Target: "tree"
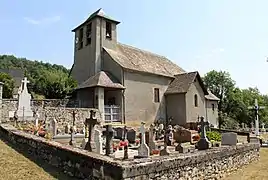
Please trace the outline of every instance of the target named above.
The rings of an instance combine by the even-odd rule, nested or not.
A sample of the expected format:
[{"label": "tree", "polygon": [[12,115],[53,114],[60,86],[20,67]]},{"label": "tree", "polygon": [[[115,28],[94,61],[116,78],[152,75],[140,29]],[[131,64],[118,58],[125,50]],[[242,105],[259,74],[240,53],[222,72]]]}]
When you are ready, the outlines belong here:
[{"label": "tree", "polygon": [[14,85],[14,81],[8,74],[0,72],[0,82],[3,82],[4,83],[3,88],[3,98],[12,98],[13,94]]},{"label": "tree", "polygon": [[219,102],[218,108],[219,112],[219,128],[222,125],[224,120],[222,115],[225,112],[227,97],[230,92],[232,92],[235,86],[235,82],[231,79],[229,72],[221,71],[218,72],[214,70],[212,71],[211,71],[206,74],[205,75],[203,79],[206,86],[210,91],[220,99]]}]

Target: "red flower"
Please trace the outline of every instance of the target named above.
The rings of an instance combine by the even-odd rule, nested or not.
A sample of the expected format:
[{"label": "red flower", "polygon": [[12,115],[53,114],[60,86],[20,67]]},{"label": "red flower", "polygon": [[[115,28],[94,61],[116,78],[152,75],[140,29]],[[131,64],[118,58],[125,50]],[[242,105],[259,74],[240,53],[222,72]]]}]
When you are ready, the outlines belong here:
[{"label": "red flower", "polygon": [[128,146],[128,141],[120,141],[119,146],[119,147],[123,147]]}]

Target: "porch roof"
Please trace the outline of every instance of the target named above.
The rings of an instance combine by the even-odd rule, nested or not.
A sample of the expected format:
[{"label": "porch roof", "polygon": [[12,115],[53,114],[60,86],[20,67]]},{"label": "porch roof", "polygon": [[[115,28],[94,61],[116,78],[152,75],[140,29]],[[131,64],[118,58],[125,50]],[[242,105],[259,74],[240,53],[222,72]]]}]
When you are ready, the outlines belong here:
[{"label": "porch roof", "polygon": [[212,93],[210,93],[212,92],[208,90],[208,92],[209,94],[204,97],[208,100],[220,101],[218,100],[220,100],[217,96]]},{"label": "porch roof", "polygon": [[93,76],[92,76],[77,87],[76,90],[85,88],[98,87],[114,88],[119,89],[124,89],[126,88],[122,85],[110,74],[108,72],[100,71],[100,72]]}]

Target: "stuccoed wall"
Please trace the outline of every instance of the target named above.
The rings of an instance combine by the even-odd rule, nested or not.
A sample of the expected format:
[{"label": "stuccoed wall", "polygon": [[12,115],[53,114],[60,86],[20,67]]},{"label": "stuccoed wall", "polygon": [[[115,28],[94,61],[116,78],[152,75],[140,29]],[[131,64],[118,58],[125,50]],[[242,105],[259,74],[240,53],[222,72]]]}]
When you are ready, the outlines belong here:
[{"label": "stuccoed wall", "polygon": [[70,175],[83,179],[106,179],[108,180],[113,179],[118,180],[122,179],[131,180],[148,180],[152,179],[156,180],[181,179],[194,179],[199,180],[206,179],[219,179],[225,176],[232,171],[246,164],[259,159],[259,151],[260,145],[251,143],[234,146],[229,146],[211,149],[204,151],[199,151],[195,153],[183,154],[175,154],[168,156],[156,157],[152,157],[144,159],[127,160],[123,161],[114,159],[110,157],[100,155],[75,148],[52,141],[16,130],[11,126],[7,124],[2,124],[0,127],[0,136],[6,138],[9,142],[13,143],[15,147],[31,154],[31,157],[37,157],[38,159],[42,159],[49,164],[58,168],[62,171]]}]

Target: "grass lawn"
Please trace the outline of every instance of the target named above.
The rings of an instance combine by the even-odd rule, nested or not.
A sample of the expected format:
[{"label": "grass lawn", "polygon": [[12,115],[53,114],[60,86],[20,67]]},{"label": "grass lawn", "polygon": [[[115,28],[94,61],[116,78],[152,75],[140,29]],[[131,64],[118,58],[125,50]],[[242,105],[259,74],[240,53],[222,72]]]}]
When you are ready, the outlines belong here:
[{"label": "grass lawn", "polygon": [[246,166],[233,173],[224,180],[268,180],[268,148],[261,148],[260,153],[260,160],[257,162],[256,163],[254,162]]},{"label": "grass lawn", "polygon": [[[9,146],[4,142],[0,139],[0,180],[49,180],[58,179],[67,180],[71,179],[64,174],[58,172],[55,168],[49,167],[45,167],[44,163],[40,162],[35,163],[16,151]],[[38,164],[45,168],[46,172],[44,169],[37,165]]]}]

